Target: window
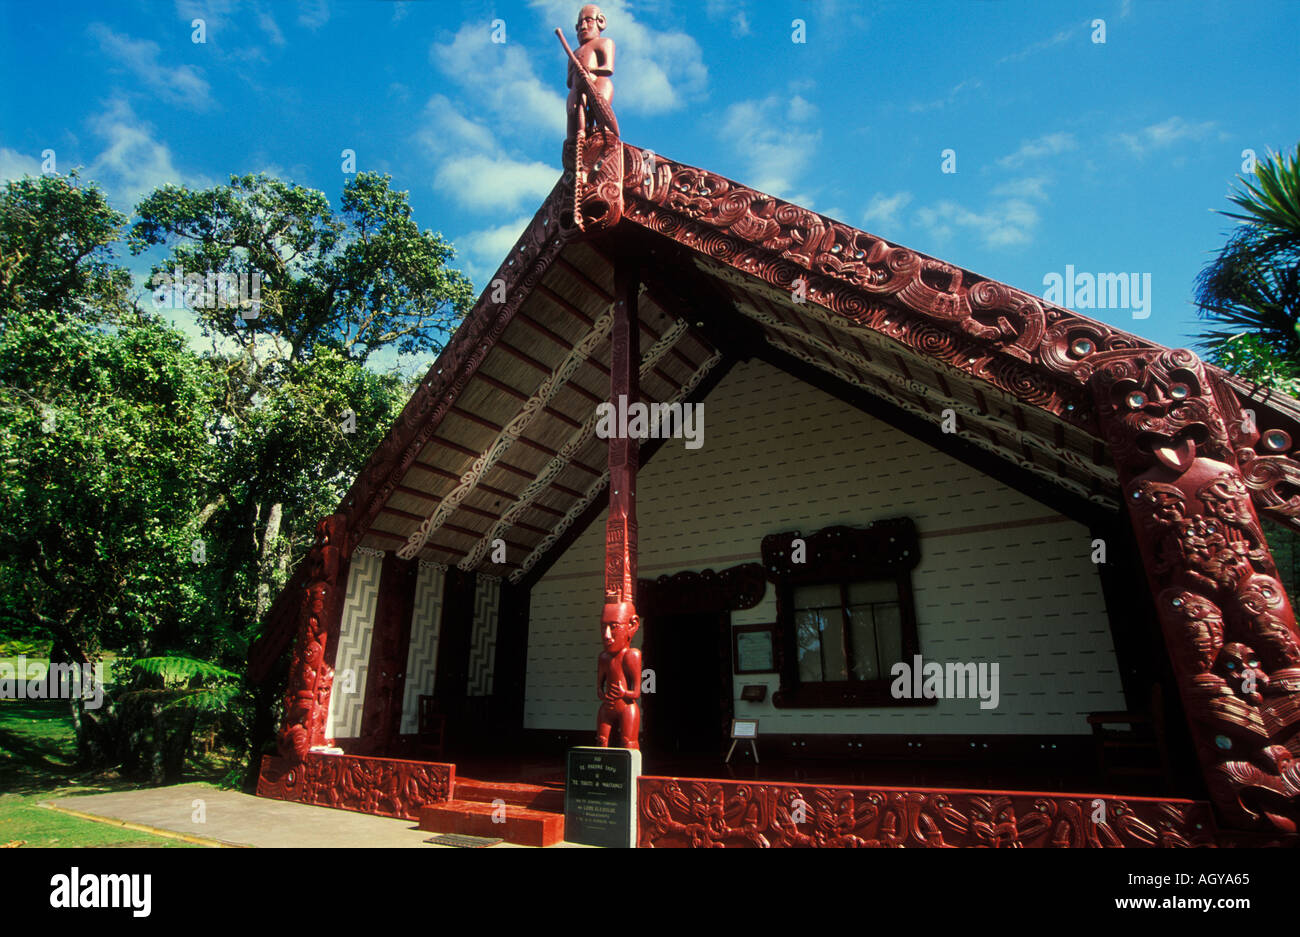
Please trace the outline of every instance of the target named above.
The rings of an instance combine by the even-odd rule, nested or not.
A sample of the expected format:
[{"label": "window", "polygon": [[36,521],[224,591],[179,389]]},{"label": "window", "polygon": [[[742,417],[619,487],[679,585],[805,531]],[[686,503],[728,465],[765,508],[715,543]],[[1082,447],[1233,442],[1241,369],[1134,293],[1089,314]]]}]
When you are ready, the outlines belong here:
[{"label": "window", "polygon": [[799,678],[802,683],[832,681],[871,681],[887,678],[893,664],[903,659],[901,610],[897,584],[891,581],[860,581],[860,582],[802,586],[793,588],[792,603],[798,661]]},{"label": "window", "polygon": [[893,699],[891,667],[920,653],[912,595],[911,572],[919,560],[919,536],[910,518],[877,521],[863,528],[831,527],[809,535],[795,532],[765,536],[762,547],[765,573],[776,586],[777,618],[775,640],[781,684],[772,701],[777,708],[934,705],[931,699]]}]

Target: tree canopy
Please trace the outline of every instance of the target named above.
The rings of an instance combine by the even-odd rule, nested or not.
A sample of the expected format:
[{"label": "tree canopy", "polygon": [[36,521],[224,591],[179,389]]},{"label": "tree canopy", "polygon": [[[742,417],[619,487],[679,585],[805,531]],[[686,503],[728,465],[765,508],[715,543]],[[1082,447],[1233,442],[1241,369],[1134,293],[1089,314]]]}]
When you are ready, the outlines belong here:
[{"label": "tree canopy", "polygon": [[1229,199],[1239,210],[1222,213],[1239,223],[1216,258],[1203,269],[1197,280],[1196,299],[1203,317],[1213,325],[1199,336],[1216,363],[1244,377],[1295,394],[1300,390],[1300,233],[1300,146],[1292,156],[1272,155],[1257,165],[1253,178],[1242,177]]},{"label": "tree canopy", "polygon": [[[15,180],[0,190],[0,452],[6,468],[0,486],[0,634],[48,636],[60,657],[86,661],[109,649],[133,660],[119,702],[137,714],[118,727],[134,739],[122,762],[158,767],[162,747],[175,770],[178,731],[182,764],[195,711],[211,712],[216,698],[241,711],[253,704],[230,687],[274,594],[310,545],[316,521],[334,508],[409,396],[411,381],[376,366],[401,354],[432,358],[473,301],[470,280],[451,267],[452,245],[415,222],[405,193],[393,191],[386,175],[358,174],[345,185],[338,212],[320,192],[262,175],[231,178],[230,184],[197,191],[171,185],[156,190],[137,206],[132,224],[74,174]],[[176,281],[183,288],[136,296],[115,251],[124,238],[131,252],[159,251],[152,286]],[[199,354],[159,311],[179,298],[213,345]],[[242,278],[246,302],[231,306],[205,286]],[[162,705],[194,710],[182,721],[162,722]],[[235,712],[244,730],[257,721]]]}]

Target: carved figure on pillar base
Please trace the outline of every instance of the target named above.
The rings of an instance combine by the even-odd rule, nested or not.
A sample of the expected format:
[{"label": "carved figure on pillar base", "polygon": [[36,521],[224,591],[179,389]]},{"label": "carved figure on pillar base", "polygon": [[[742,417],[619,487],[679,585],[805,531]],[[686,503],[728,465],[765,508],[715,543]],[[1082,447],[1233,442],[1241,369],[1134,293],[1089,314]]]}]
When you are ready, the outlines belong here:
[{"label": "carved figure on pillar base", "polygon": [[1300,633],[1233,451],[1243,431],[1226,421],[1210,376],[1193,353],[1177,349],[1145,359],[1124,359],[1110,363],[1094,382],[1099,414],[1114,453],[1183,702],[1209,789],[1224,818],[1233,826],[1294,833],[1300,825]]},{"label": "carved figure on pillar base", "polygon": [[336,514],[321,520],[317,527],[316,542],[306,560],[308,572],[300,616],[300,626],[289,670],[285,704],[285,721],[278,745],[281,755],[294,761],[302,761],[312,746],[325,743],[325,727],[333,676],[327,653],[331,627],[336,627],[341,598],[338,582],[342,565],[347,555],[346,517]]},{"label": "carved figure on pillar base", "polygon": [[631,602],[608,602],[604,607],[601,623],[602,641],[606,650],[598,658],[597,695],[601,701],[597,721],[597,744],[602,747],[610,746],[611,734],[624,748],[639,749],[640,714],[638,701],[641,691],[642,665],[641,651],[629,645],[641,622]]},{"label": "carved figure on pillar base", "polygon": [[579,45],[576,52],[570,49],[560,29],[556,30],[568,57],[567,135],[563,152],[563,165],[574,181],[574,223],[582,231],[606,230],[621,221],[623,202],[623,150],[616,118],[611,108],[615,47],[613,41],[600,35],[606,27],[606,18],[598,6],[589,4],[580,9],[576,30]]}]

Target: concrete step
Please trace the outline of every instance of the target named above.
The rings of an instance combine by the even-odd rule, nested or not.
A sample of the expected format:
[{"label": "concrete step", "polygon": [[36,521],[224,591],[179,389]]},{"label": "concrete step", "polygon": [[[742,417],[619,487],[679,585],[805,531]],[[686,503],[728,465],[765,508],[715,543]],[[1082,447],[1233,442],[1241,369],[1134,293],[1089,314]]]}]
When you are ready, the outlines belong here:
[{"label": "concrete step", "polygon": [[536,785],[487,781],[465,778],[456,778],[453,795],[456,800],[480,802],[490,804],[499,799],[510,805],[526,807],[536,810],[563,813],[564,807],[564,789]]},{"label": "concrete step", "polygon": [[452,800],[444,803],[426,806],[420,809],[418,827],[422,830],[437,833],[449,833],[498,838],[514,844],[543,847],[561,842],[564,837],[564,818],[562,813],[536,810],[516,805],[495,806],[491,803],[463,800]]}]

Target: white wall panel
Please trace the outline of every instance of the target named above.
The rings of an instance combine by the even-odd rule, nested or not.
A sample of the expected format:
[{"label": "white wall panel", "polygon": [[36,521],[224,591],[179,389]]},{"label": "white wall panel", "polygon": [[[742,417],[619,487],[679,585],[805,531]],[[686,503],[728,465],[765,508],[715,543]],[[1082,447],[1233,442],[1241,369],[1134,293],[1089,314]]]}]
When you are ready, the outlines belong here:
[{"label": "white wall panel", "polygon": [[[913,575],[920,646],[924,659],[1000,663],[1000,705],[983,711],[977,699],[945,700],[931,707],[780,710],[770,704],[777,676],[738,676],[737,683],[769,683],[767,703],[736,703],[737,715],[757,715],[765,732],[856,733],[1087,733],[1086,712],[1125,708],[1098,578],[1090,559],[1091,537],[1084,526],[828,395],[758,361],[737,365],[705,401],[705,445],[696,451],[670,440],[638,478],[641,578],[758,560],[763,535],[796,529],[809,533],[834,524],[860,526],[874,520],[905,516],[915,520],[921,535],[921,560]],[[590,729],[595,723],[594,684],[601,599],[604,525],[599,519],[565,552],[532,591],[524,726],[547,729]],[[733,614],[733,625],[775,621],[775,601],[771,587],[758,607]]]},{"label": "white wall panel", "polygon": [[435,685],[437,652],[442,611],[445,579],[445,567],[425,561],[420,561],[413,608],[400,730],[401,734],[415,734],[418,730],[418,696],[432,695]]},{"label": "white wall panel", "polygon": [[501,581],[496,578],[480,575],[476,579],[473,627],[469,657],[467,695],[472,697],[493,695],[496,642],[500,607]]},{"label": "white wall panel", "polygon": [[366,683],[384,553],[360,547],[351,558],[344,606],[341,617],[339,641],[335,659],[335,675],[330,700],[326,734],[328,738],[353,738],[360,735]]}]

